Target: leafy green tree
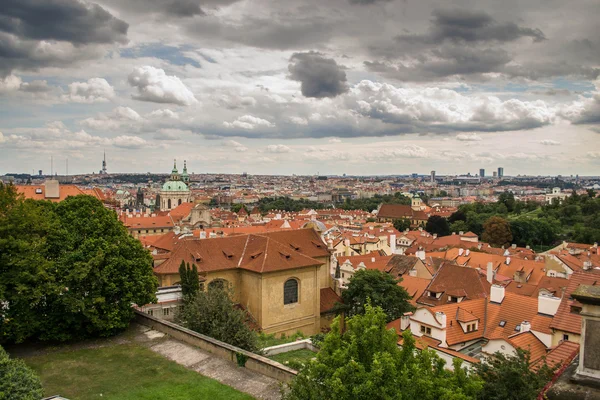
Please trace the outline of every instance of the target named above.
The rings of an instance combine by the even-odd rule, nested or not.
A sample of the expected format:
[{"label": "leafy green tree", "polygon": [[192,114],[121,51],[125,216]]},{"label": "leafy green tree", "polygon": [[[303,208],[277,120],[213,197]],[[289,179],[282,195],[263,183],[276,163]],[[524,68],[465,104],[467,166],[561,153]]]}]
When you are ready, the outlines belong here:
[{"label": "leafy green tree", "polygon": [[0,345],[0,400],[39,400],[43,395],[43,389],[39,378],[21,359],[11,359],[4,349]]},{"label": "leafy green tree", "polygon": [[469,226],[466,222],[461,220],[458,220],[450,224],[450,231],[453,232],[458,233],[462,231],[463,232],[468,232],[469,230]]},{"label": "leafy green tree", "polygon": [[506,219],[499,217],[491,217],[483,224],[484,231],[482,235],[482,240],[491,244],[495,246],[506,246],[510,245],[513,238],[508,221]]},{"label": "leafy green tree", "polygon": [[288,390],[284,395],[284,400],[325,399],[347,400],[364,399],[422,399],[426,400],[443,399],[475,399],[482,385],[480,379],[468,377],[461,367],[461,362],[458,358],[453,372],[444,369],[445,362],[428,349],[417,353],[413,337],[407,332],[403,335],[404,341],[402,350],[397,346],[398,334],[392,329],[386,329],[386,314],[381,308],[365,304],[365,315],[356,315],[348,320],[346,332],[342,333],[340,329],[340,317],[336,317],[331,326],[331,331],[326,335],[315,360],[309,362],[291,383]]},{"label": "leafy green tree", "polygon": [[411,298],[404,288],[397,284],[402,280],[396,280],[390,275],[378,270],[361,269],[355,273],[351,279],[347,289],[342,292],[342,296],[343,304],[338,305],[338,309],[345,312],[346,316],[351,316],[364,314],[365,310],[365,306],[369,300],[373,306],[381,307],[387,315],[387,321],[389,322],[398,318],[404,313],[414,309],[409,302]]},{"label": "leafy green tree", "polygon": [[449,223],[453,223],[457,221],[467,221],[467,216],[464,210],[464,209],[461,208],[449,216],[448,221]]},{"label": "leafy green tree", "polygon": [[508,213],[514,211],[515,205],[515,201],[514,194],[511,192],[506,191],[501,194],[500,195],[498,199],[498,204],[503,204],[506,208]]},{"label": "leafy green tree", "polygon": [[499,352],[488,358],[487,362],[483,362],[475,365],[474,373],[483,380],[484,384],[483,389],[479,396],[480,400],[526,400],[535,399],[546,383],[550,381],[556,368],[553,366],[549,366],[544,363],[537,369],[531,369],[530,353],[521,349],[517,349],[515,355],[505,355]]},{"label": "leafy green tree", "polygon": [[180,281],[183,297],[186,300],[190,298],[195,296],[200,289],[198,273],[197,267],[194,263],[191,267],[189,263],[186,264],[182,259],[179,269]]},{"label": "leafy green tree", "polygon": [[189,329],[243,349],[254,352],[259,350],[257,333],[250,329],[246,321],[248,317],[245,312],[237,308],[230,298],[230,292],[219,288],[214,288],[209,285],[208,290],[198,292],[196,296],[187,302],[183,310],[176,315],[176,321]]},{"label": "leafy green tree", "polygon": [[0,340],[18,342],[31,338],[62,341],[87,337],[112,335],[126,328],[133,317],[132,304],[146,304],[154,301],[157,281],[152,272],[152,257],[139,241],[130,236],[114,212],[105,208],[101,202],[89,196],[70,197],[58,204],[43,201],[25,200],[11,195],[6,188],[0,188],[0,199],[13,198],[0,216],[0,300],[5,306],[0,313]]},{"label": "leafy green tree", "polygon": [[410,229],[410,227],[411,223],[409,219],[401,218],[402,219],[397,219],[393,221],[393,224],[394,228],[401,232],[405,231],[406,229]]},{"label": "leafy green tree", "polygon": [[432,234],[436,234],[439,236],[448,236],[451,232],[449,224],[447,219],[441,216],[433,215],[429,217],[425,226],[426,231]]}]

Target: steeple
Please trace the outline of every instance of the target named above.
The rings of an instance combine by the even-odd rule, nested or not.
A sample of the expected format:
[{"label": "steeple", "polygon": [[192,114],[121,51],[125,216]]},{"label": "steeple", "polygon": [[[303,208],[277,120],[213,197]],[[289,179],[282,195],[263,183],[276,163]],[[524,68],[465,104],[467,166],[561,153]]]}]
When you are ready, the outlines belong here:
[{"label": "steeple", "polygon": [[187,184],[189,183],[189,175],[187,171],[186,159],[185,161],[184,159],[184,166],[182,174],[182,181]]},{"label": "steeple", "polygon": [[176,158],[174,161],[173,171],[172,169],[170,180],[172,181],[176,181],[180,180],[180,176],[177,169],[176,164]]}]

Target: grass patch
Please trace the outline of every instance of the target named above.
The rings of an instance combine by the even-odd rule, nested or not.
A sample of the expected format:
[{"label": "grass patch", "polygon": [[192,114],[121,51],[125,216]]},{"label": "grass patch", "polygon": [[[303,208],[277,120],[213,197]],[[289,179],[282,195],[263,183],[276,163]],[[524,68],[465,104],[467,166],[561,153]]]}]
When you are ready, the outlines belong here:
[{"label": "grass patch", "polygon": [[250,400],[252,397],[209,378],[203,376],[161,356],[142,346],[134,344],[124,344],[100,348],[58,352],[25,358],[25,362],[40,375],[46,396],[59,394],[73,400],[101,399],[106,400],[154,400],[167,399],[172,400],[205,399],[217,400],[221,399]]},{"label": "grass patch", "polygon": [[282,364],[287,365],[293,368],[297,368],[297,366],[301,364],[306,364],[310,360],[315,357],[317,353],[307,349],[299,349],[271,356],[269,358]]},{"label": "grass patch", "polygon": [[261,349],[282,344],[294,342],[298,339],[303,339],[306,337],[300,332],[296,332],[295,334],[288,336],[282,334],[278,339],[274,334],[269,334],[259,333],[259,346]]}]

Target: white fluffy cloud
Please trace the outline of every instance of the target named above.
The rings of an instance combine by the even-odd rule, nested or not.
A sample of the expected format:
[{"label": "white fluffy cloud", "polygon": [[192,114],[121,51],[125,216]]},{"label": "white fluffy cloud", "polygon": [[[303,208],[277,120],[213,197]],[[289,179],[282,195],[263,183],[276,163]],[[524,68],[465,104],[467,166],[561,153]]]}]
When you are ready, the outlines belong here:
[{"label": "white fluffy cloud", "polygon": [[92,78],[84,82],[74,82],[68,85],[68,93],[63,98],[69,101],[83,103],[106,102],[113,98],[115,94],[114,88],[103,78]]},{"label": "white fluffy cloud", "polygon": [[232,148],[237,152],[245,152],[249,149],[247,147],[236,141],[232,140],[227,140],[223,142],[223,146],[227,147]]},{"label": "white fluffy cloud", "polygon": [[541,140],[539,143],[543,145],[549,146],[553,146],[560,145],[560,142],[554,140],[546,139],[545,140]]},{"label": "white fluffy cloud", "polygon": [[15,75],[10,74],[12,75],[8,75],[5,77],[0,79],[0,93],[4,92],[8,92],[15,91],[19,89],[21,85],[21,80],[22,79]]},{"label": "white fluffy cloud", "polygon": [[268,128],[276,126],[269,121],[261,118],[250,115],[245,115],[238,118],[232,122],[224,122],[223,125],[229,128],[236,128],[248,130],[252,130],[258,127],[266,127]]},{"label": "white fluffy cloud", "polygon": [[285,145],[279,144],[275,145],[268,145],[266,148],[266,152],[273,153],[288,153],[292,151],[293,150],[289,147]]},{"label": "white fluffy cloud", "polygon": [[138,149],[146,146],[148,143],[147,141],[137,136],[130,136],[125,135],[121,136],[118,136],[112,139],[113,146],[117,147],[129,149]]},{"label": "white fluffy cloud", "polygon": [[151,66],[135,67],[128,77],[128,81],[131,86],[137,89],[138,94],[133,96],[134,99],[145,101],[161,103],[169,103],[188,106],[198,102],[193,94],[178,77],[167,75],[163,69],[155,68]]},{"label": "white fluffy cloud", "polygon": [[332,138],[327,141],[330,143],[341,143],[342,141],[338,138]]},{"label": "white fluffy cloud", "polygon": [[119,106],[112,110],[112,112],[108,114],[101,114],[96,117],[91,117],[80,121],[81,125],[87,128],[95,130],[102,130],[106,131],[119,129],[120,127],[127,126],[132,126],[142,121],[143,119],[136,111],[128,107]]},{"label": "white fluffy cloud", "polygon": [[457,140],[462,141],[480,141],[483,139],[475,133],[471,133],[473,134],[458,134],[456,137]]}]

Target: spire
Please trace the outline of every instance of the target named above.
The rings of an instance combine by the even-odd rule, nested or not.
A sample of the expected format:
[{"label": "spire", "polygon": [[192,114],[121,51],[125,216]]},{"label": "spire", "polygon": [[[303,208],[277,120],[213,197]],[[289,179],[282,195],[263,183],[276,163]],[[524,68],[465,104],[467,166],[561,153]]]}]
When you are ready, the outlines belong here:
[{"label": "spire", "polygon": [[186,160],[184,160],[184,165],[183,172],[186,173],[187,173],[187,169]]},{"label": "spire", "polygon": [[189,176],[187,170],[186,160],[184,160],[184,166],[182,174],[182,181],[187,184],[189,183]]},{"label": "spire", "polygon": [[181,180],[176,166],[176,159],[174,159],[174,164],[170,179],[170,180],[175,181]]}]

